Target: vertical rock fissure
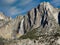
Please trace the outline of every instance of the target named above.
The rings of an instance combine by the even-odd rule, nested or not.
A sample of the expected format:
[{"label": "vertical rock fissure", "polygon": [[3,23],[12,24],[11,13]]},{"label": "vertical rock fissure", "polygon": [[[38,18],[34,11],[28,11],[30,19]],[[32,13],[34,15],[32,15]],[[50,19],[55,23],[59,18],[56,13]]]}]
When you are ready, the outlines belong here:
[{"label": "vertical rock fissure", "polygon": [[30,17],[31,19],[30,14],[30,12],[28,12],[28,21],[31,28],[31,22]]},{"label": "vertical rock fissure", "polygon": [[24,34],[26,33],[25,24],[25,22],[23,22]]},{"label": "vertical rock fissure", "polygon": [[19,33],[19,29],[20,29],[21,22],[18,23],[17,33]]},{"label": "vertical rock fissure", "polygon": [[43,14],[41,22],[41,24],[43,27],[44,28],[47,23],[48,26],[47,16],[48,18],[48,11],[46,10],[46,6],[43,10],[44,11]]},{"label": "vertical rock fissure", "polygon": [[60,13],[59,11],[58,18],[58,23],[60,27]]},{"label": "vertical rock fissure", "polygon": [[34,21],[34,25],[36,21],[36,19],[37,11],[35,7],[34,12],[35,13],[34,16],[35,14]]}]

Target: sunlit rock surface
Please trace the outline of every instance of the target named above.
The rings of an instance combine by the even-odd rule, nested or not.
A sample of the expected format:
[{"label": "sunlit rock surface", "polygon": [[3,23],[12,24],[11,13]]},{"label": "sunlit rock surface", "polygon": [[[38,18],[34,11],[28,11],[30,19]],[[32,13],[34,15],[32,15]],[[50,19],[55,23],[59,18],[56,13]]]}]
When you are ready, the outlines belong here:
[{"label": "sunlit rock surface", "polygon": [[24,16],[18,16],[14,19],[13,19],[9,17],[4,16],[4,14],[2,13],[0,13],[0,37],[5,39],[7,39],[1,42],[5,44],[3,45],[59,45],[60,43],[60,27],[59,29],[60,25],[60,9],[55,8],[48,2],[44,2],[40,4],[37,6],[38,7],[31,9],[33,10],[28,11],[28,13]]}]

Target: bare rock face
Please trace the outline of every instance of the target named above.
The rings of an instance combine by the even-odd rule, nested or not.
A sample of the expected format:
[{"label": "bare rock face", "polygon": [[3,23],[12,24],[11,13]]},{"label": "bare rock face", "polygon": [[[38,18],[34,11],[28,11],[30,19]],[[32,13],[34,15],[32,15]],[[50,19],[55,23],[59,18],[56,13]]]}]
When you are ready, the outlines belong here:
[{"label": "bare rock face", "polygon": [[[11,30],[13,29],[11,29],[12,27],[11,23],[10,25],[12,18],[6,16],[5,17],[3,13],[0,13],[0,37],[5,38],[10,38],[10,34],[11,32],[12,34]],[[10,32],[10,33],[9,33],[9,32]]]},{"label": "bare rock face", "polygon": [[1,11],[0,14],[0,19],[5,19],[5,17]]},{"label": "bare rock face", "polygon": [[[0,21],[4,23],[1,23],[2,26],[0,26],[0,27],[2,27],[2,28],[0,28],[1,36],[5,38],[6,37],[7,38],[8,35],[8,38],[12,38],[13,37],[13,38],[16,38],[16,36],[19,37],[27,32],[29,32],[30,30],[33,30],[33,29],[40,27],[40,30],[44,30],[45,29],[46,32],[47,30],[56,30],[55,28],[57,27],[58,23],[60,24],[59,22],[60,22],[59,20],[60,20],[58,15],[60,15],[59,13],[59,10],[55,8],[52,5],[50,5],[50,3],[46,2],[44,2],[39,5],[37,7],[31,10],[27,13],[27,15],[24,16],[17,16],[16,19],[11,19],[11,18],[9,18],[3,15],[3,13],[0,14],[0,16],[1,18],[0,19],[3,19],[4,21]],[[5,31],[3,32],[3,30]],[[5,34],[4,32],[6,32]],[[53,29],[54,28],[54,29]],[[10,32],[10,33],[9,32]],[[8,34],[7,34],[8,33]],[[7,35],[6,34],[7,34]],[[3,35],[3,36],[2,35]],[[6,35],[6,36],[5,35]],[[10,37],[9,37],[10,36]]]},{"label": "bare rock face", "polygon": [[[8,18],[10,17],[5,17],[1,12],[0,17],[0,37],[5,38],[3,39],[16,39],[15,41],[17,42],[16,43],[12,42],[9,44],[9,43],[5,45],[54,45],[57,44],[55,45],[60,44],[59,42],[60,40],[59,36],[56,36],[59,34],[60,36],[60,31],[59,27],[60,23],[60,10],[56,8],[55,8],[48,2],[44,2],[42,3],[35,8],[34,8],[27,13],[27,15],[23,16],[18,16],[14,19]],[[29,40],[32,39],[36,39],[37,38],[39,39],[37,41],[33,40]],[[19,39],[24,38],[25,40],[22,39],[21,41],[19,40],[18,39],[17,41],[18,37]],[[28,38],[29,38],[31,39],[27,39]]]},{"label": "bare rock face", "polygon": [[[49,30],[54,27],[57,27],[58,23],[59,22],[60,22],[58,18],[59,16],[58,17],[59,13],[58,9],[55,8],[51,5],[49,4],[51,3],[45,2],[43,4],[42,2],[39,6],[38,4],[38,7],[34,8],[35,9],[30,10],[26,16],[24,16],[24,20],[25,24],[24,23],[25,27],[25,30],[29,31],[29,30],[37,28],[37,27],[41,27],[46,28],[47,26],[48,30]],[[28,30],[27,30],[27,29],[28,29]]]}]

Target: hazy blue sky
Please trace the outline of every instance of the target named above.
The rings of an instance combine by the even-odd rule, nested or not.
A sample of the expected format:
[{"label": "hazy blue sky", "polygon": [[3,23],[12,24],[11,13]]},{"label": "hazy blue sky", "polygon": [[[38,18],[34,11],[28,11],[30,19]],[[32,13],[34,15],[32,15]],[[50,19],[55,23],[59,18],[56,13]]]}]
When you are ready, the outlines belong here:
[{"label": "hazy blue sky", "polygon": [[26,11],[28,11],[35,7],[42,2],[47,1],[45,2],[49,2],[55,7],[60,8],[60,0],[0,0],[0,12],[4,12],[4,14],[8,16],[15,17],[18,15],[22,15],[26,13],[28,12]]}]

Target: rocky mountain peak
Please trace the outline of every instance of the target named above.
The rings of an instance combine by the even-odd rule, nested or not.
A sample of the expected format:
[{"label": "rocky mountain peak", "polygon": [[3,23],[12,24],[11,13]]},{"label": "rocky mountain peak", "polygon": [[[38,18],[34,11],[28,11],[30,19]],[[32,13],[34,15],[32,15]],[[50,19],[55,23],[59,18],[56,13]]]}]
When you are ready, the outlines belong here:
[{"label": "rocky mountain peak", "polygon": [[11,17],[5,16],[3,12],[0,12],[0,20],[4,20],[7,21],[13,19]]},{"label": "rocky mountain peak", "polygon": [[50,13],[50,17],[52,15],[58,24],[58,16],[59,10],[51,5],[49,2],[44,2],[40,4],[41,5],[37,7],[41,7],[39,9],[41,12],[44,11],[48,13],[48,16]]},{"label": "rocky mountain peak", "polygon": [[3,13],[1,11],[0,13],[0,19],[4,19],[5,17]]},{"label": "rocky mountain peak", "polygon": [[49,2],[43,2],[39,5],[45,9],[49,10],[51,7],[51,9],[54,8]]},{"label": "rocky mountain peak", "polygon": [[[4,44],[11,45],[55,45],[56,43],[56,45],[60,44],[59,42],[60,40],[60,27],[59,29],[60,21],[60,11],[59,13],[60,9],[59,11],[58,9],[53,7],[49,2],[42,2],[42,3],[37,6],[38,7],[31,9],[33,10],[28,11],[28,13],[24,16],[18,16],[14,19],[10,19],[9,17],[4,16],[4,14],[2,13],[0,13],[0,19],[4,19],[2,20],[0,20],[0,37],[4,38],[5,39],[9,39],[3,43],[6,43]],[[17,40],[12,40],[15,39]],[[29,40],[32,39],[34,40]],[[20,40],[21,38],[21,42]]]},{"label": "rocky mountain peak", "polygon": [[[27,15],[24,16],[17,16],[16,19],[11,19],[12,20],[4,21],[8,23],[4,23],[5,27],[2,28],[2,29],[0,29],[0,31],[2,35],[1,35],[3,38],[7,38],[7,36],[10,36],[10,39],[12,39],[12,37],[16,38],[21,36],[34,29],[38,28],[39,27],[39,31],[42,31],[42,33],[44,33],[44,34],[46,33],[49,34],[50,32],[49,31],[54,32],[52,30],[56,30],[57,29],[57,26],[59,21],[59,18],[58,18],[59,12],[58,9],[54,8],[49,2],[44,2],[38,5],[37,7],[32,9],[32,10],[28,11]],[[3,32],[3,29],[5,32]],[[45,32],[43,30],[45,30]],[[4,34],[6,35],[4,36]],[[7,19],[8,19],[8,16]],[[9,31],[10,31],[10,34]],[[8,38],[9,39],[9,37]],[[6,18],[5,18],[6,19]],[[5,25],[6,24],[6,25]],[[4,29],[5,29],[5,30]],[[2,31],[2,32],[1,31]],[[7,31],[7,32],[6,32]],[[48,33],[49,32],[49,33]],[[9,34],[9,35],[8,35]],[[11,36],[12,35],[12,36]]]}]

